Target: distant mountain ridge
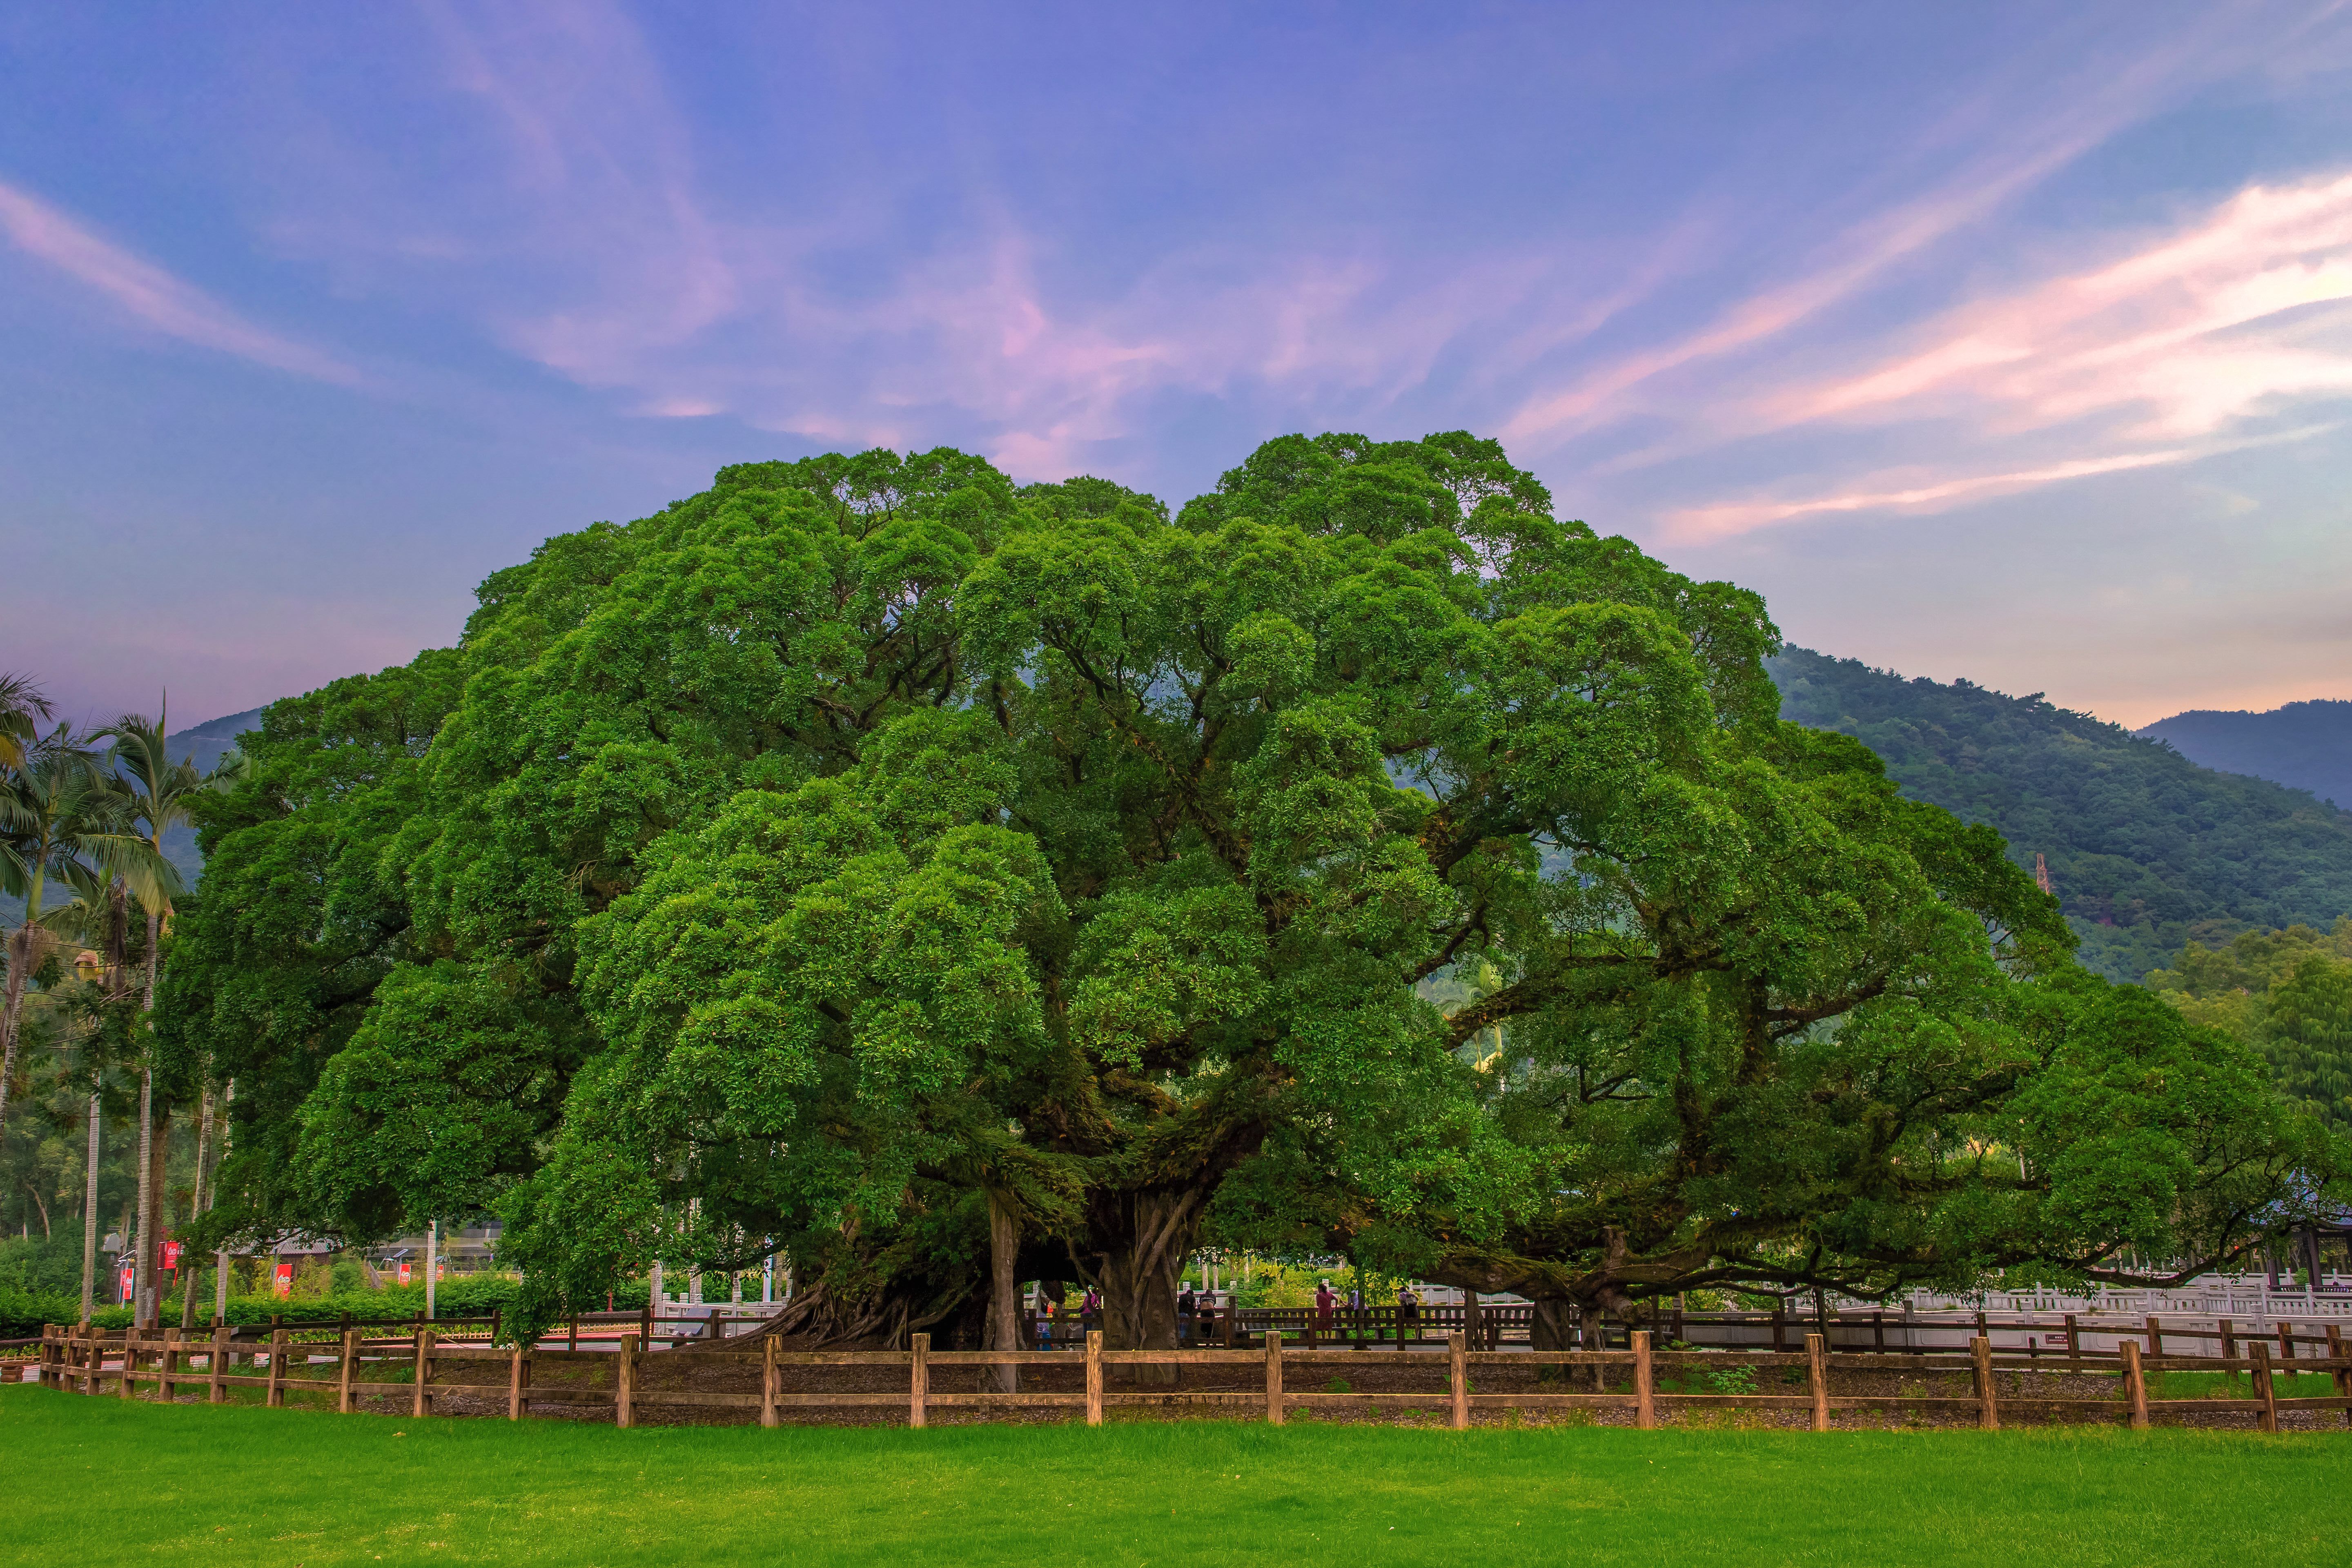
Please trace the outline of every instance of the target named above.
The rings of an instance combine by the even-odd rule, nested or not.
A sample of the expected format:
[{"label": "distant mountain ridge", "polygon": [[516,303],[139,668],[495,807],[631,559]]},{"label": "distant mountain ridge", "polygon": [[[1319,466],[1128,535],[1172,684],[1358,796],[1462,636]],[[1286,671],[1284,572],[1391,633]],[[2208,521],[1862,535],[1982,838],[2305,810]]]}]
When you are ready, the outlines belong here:
[{"label": "distant mountain ridge", "polygon": [[2266,712],[2190,710],[2135,731],[2139,737],[2161,740],[2198,764],[2226,773],[2244,774],[2309,791],[2319,799],[2352,809],[2352,700],[2319,700],[2290,703]]},{"label": "distant mountain ridge", "polygon": [[2015,698],[1961,680],[1947,685],[1792,647],[1768,664],[1783,694],[1783,718],[1853,735],[1878,752],[1905,793],[2001,831],[2020,866],[2043,854],[2086,966],[2117,980],[2137,981],[2169,962],[2189,937],[2218,945],[2244,929],[2305,923],[2324,930],[2352,909],[2352,815],[2284,784],[2201,766],[2163,739],[2139,738],[2114,724],[2053,706],[2038,694]]}]

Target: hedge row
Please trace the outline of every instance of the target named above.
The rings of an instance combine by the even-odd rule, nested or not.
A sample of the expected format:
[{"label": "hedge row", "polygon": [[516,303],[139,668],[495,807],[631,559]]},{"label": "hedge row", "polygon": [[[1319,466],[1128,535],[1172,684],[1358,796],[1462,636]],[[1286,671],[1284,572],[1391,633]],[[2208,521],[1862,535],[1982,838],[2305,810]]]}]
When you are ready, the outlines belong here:
[{"label": "hedge row", "polygon": [[[420,1284],[283,1301],[269,1294],[232,1296],[228,1301],[227,1321],[239,1325],[264,1324],[279,1316],[289,1323],[334,1322],[346,1314],[362,1319],[409,1317],[425,1308],[425,1289]],[[520,1281],[505,1275],[449,1278],[437,1284],[435,1306],[438,1317],[484,1316],[513,1305]],[[44,1323],[65,1323],[78,1321],[78,1300],[64,1294],[0,1291],[0,1339],[37,1337]],[[129,1326],[133,1313],[129,1306],[103,1306],[92,1312],[95,1326],[111,1330]],[[638,1280],[614,1293],[615,1309],[635,1311],[649,1299],[646,1283]],[[163,1304],[163,1321],[175,1325],[181,1319],[177,1297]],[[211,1323],[211,1301],[200,1293],[195,1321]]]}]

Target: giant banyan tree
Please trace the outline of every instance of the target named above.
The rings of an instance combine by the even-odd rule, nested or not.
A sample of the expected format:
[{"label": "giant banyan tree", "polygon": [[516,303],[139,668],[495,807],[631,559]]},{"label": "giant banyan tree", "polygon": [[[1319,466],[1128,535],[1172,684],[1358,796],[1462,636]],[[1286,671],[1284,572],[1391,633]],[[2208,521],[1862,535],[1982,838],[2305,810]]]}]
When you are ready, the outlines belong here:
[{"label": "giant banyan tree", "polygon": [[1901,796],[1858,743],[1784,723],[1762,663],[1779,638],[1756,595],[1690,580],[1573,521],[1494,443],[1456,433],[1409,443],[1293,436],[1267,443],[1181,511],[1097,479],[1016,489],[982,460],[947,450],[744,464],[650,518],[565,534],[487,582],[459,646],[275,705],[248,743],[249,778],[210,808],[205,889],[173,932],[163,1030],[179,1071],[236,1083],[234,1143],[207,1240],[293,1232],[367,1241],[438,1218],[499,1212],[533,1322],[593,1305],[630,1273],[787,1261],[800,1288],[775,1330],[824,1342],[894,1342],[922,1328],[1005,1342],[1018,1279],[1097,1282],[1114,1345],[1169,1346],[1179,1268],[1203,1239],[1357,1259],[1539,1302],[1539,1337],[1695,1286],[1888,1291],[2010,1268],[2115,1280],[2190,1272],[2237,1255],[2321,1203],[2345,1156],[2239,1047],[2074,966],[2065,925],[1991,832]]}]

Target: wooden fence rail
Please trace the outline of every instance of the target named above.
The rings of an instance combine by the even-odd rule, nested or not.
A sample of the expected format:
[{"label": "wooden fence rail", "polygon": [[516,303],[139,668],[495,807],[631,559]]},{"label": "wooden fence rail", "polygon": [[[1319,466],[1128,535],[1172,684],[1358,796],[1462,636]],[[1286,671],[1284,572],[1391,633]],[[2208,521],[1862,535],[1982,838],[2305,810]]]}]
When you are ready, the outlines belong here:
[{"label": "wooden fence rail", "polygon": [[[351,1414],[364,1397],[404,1399],[409,1415],[425,1416],[446,1394],[493,1393],[495,1384],[436,1383],[449,1363],[473,1360],[504,1363],[507,1417],[520,1420],[534,1407],[610,1407],[619,1426],[635,1426],[639,1408],[654,1405],[745,1408],[773,1427],[785,1409],[903,1408],[908,1426],[924,1426],[932,1409],[966,1407],[1080,1409],[1094,1426],[1114,1406],[1258,1408],[1277,1426],[1290,1410],[1436,1406],[1460,1429],[1476,1408],[1629,1410],[1637,1427],[1655,1427],[1662,1410],[1807,1409],[1813,1430],[1828,1430],[1832,1411],[1966,1410],[1986,1429],[1998,1429],[2004,1405],[2148,1426],[2159,1414],[2252,1412],[2262,1431],[2276,1432],[2281,1410],[2340,1410],[2352,1426],[2352,1366],[2335,1327],[2315,1341],[2326,1353],[2301,1359],[2294,1370],[2332,1373],[2334,1394],[2319,1397],[2279,1397],[2268,1337],[2244,1341],[2245,1357],[2143,1354],[2137,1340],[2125,1340],[2114,1360],[2119,1388],[2111,1397],[2001,1397],[1995,1378],[2000,1371],[2050,1370],[2046,1360],[1998,1352],[1988,1336],[1975,1336],[1962,1354],[1832,1352],[1819,1333],[1806,1333],[1801,1352],[1655,1351],[1648,1331],[1635,1331],[1626,1350],[1521,1352],[1473,1351],[1463,1330],[1446,1338],[1444,1389],[1398,1393],[1301,1392],[1286,1387],[1286,1369],[1390,1366],[1435,1372],[1440,1358],[1417,1352],[1291,1348],[1276,1331],[1255,1350],[1106,1351],[1099,1330],[1086,1335],[1083,1392],[940,1392],[930,1386],[934,1368],[1071,1367],[1073,1355],[1051,1351],[935,1351],[924,1333],[906,1352],[785,1351],[771,1336],[741,1350],[709,1349],[692,1359],[756,1364],[756,1392],[645,1388],[641,1375],[647,1352],[638,1333],[625,1333],[616,1352],[449,1342],[429,1323],[404,1338],[365,1338],[357,1326],[341,1331],[329,1378],[291,1373],[314,1365],[313,1350],[280,1327],[266,1342],[241,1337],[224,1325],[207,1338],[183,1339],[178,1331],[100,1333],[52,1326],[43,1340],[39,1380],[50,1387],[130,1398],[142,1384],[168,1401],[177,1390],[203,1386],[208,1403],[224,1403],[230,1387],[260,1388],[267,1406],[284,1407],[289,1390],[331,1396],[336,1411]],[[1252,1368],[1257,1388],[1195,1392],[1106,1387],[1110,1369]],[[1967,1395],[1832,1394],[1832,1372],[1964,1373],[1971,1381]],[[905,1369],[905,1393],[787,1392],[784,1370],[816,1367]],[[2251,1399],[2149,1399],[2148,1371],[2250,1372]],[[1577,1369],[1593,1373],[1593,1391],[1474,1392],[1470,1372],[1488,1367]],[[1805,1393],[1738,1392],[1741,1373],[1800,1370]],[[541,1366],[604,1373],[602,1386],[536,1384]],[[1659,1373],[1706,1373],[1719,1393],[1661,1389]],[[1601,1388],[1607,1369],[1630,1369],[1630,1388]]]}]

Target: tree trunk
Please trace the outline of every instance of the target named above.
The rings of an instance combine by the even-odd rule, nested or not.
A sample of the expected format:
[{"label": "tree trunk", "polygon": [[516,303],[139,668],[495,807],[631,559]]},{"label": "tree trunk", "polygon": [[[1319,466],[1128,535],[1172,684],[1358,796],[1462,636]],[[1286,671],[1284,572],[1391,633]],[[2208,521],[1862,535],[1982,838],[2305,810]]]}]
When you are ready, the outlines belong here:
[{"label": "tree trunk", "polygon": [[142,1328],[154,1328],[157,1315],[152,1297],[162,1252],[154,1233],[160,1195],[155,1184],[153,1120],[152,1008],[159,961],[160,913],[151,910],[147,913],[142,1001],[142,1062],[140,1117],[138,1215],[133,1283],[134,1321]]},{"label": "tree trunk", "polygon": [[1572,1350],[1576,1311],[1572,1303],[1558,1300],[1537,1300],[1532,1302],[1531,1349],[1539,1352],[1565,1352]]},{"label": "tree trunk", "polygon": [[148,1241],[148,1227],[139,1228],[139,1240],[148,1255],[148,1274],[155,1299],[148,1307],[148,1328],[163,1327],[163,1245],[172,1237],[172,1195],[163,1187],[172,1162],[172,1107],[166,1105],[155,1114],[155,1138],[148,1163],[148,1206],[155,1216],[152,1241]]},{"label": "tree trunk", "polygon": [[89,1322],[94,1303],[95,1263],[99,1226],[97,1212],[101,1127],[101,1088],[99,1075],[93,1071],[93,1091],[89,1099],[88,1113],[86,1188],[84,1205],[84,1238],[81,1282],[80,1321]]},{"label": "tree trunk", "polygon": [[[1588,1352],[1597,1352],[1605,1347],[1605,1314],[1599,1309],[1578,1302],[1576,1310],[1582,1348]],[[1591,1391],[1597,1394],[1605,1391],[1605,1366],[1596,1360],[1589,1364],[1588,1369]]]},{"label": "tree trunk", "polygon": [[[1200,1188],[1143,1190],[1113,1195],[1120,1222],[1107,1237],[1097,1227],[1097,1240],[1112,1243],[1100,1253],[1106,1344],[1116,1349],[1176,1349],[1178,1328],[1175,1306],[1181,1268],[1198,1238],[1208,1194]],[[1136,1383],[1148,1386],[1172,1387],[1179,1380],[1173,1364],[1133,1367]]]},{"label": "tree trunk", "polygon": [[50,943],[47,931],[33,922],[34,906],[28,902],[26,922],[7,935],[5,992],[0,992],[0,1129],[4,1129],[8,1097],[17,1059],[23,1005],[31,973],[46,960]]},{"label": "tree trunk", "polygon": [[140,1124],[136,1173],[137,1186],[132,1286],[133,1323],[142,1328],[151,1327],[149,1294],[153,1276],[150,1261],[154,1252],[151,1240],[153,1209],[151,1182],[152,1142],[152,1065],[142,1067],[140,1100]]},{"label": "tree trunk", "polygon": [[[1019,1226],[1012,1210],[996,1193],[988,1194],[991,1255],[991,1282],[988,1316],[983,1348],[989,1350],[1019,1350],[1022,1346],[1019,1321],[1018,1280],[1014,1278],[1019,1247]],[[1018,1392],[1019,1368],[1011,1366],[989,1368],[992,1386],[998,1393]]]}]

